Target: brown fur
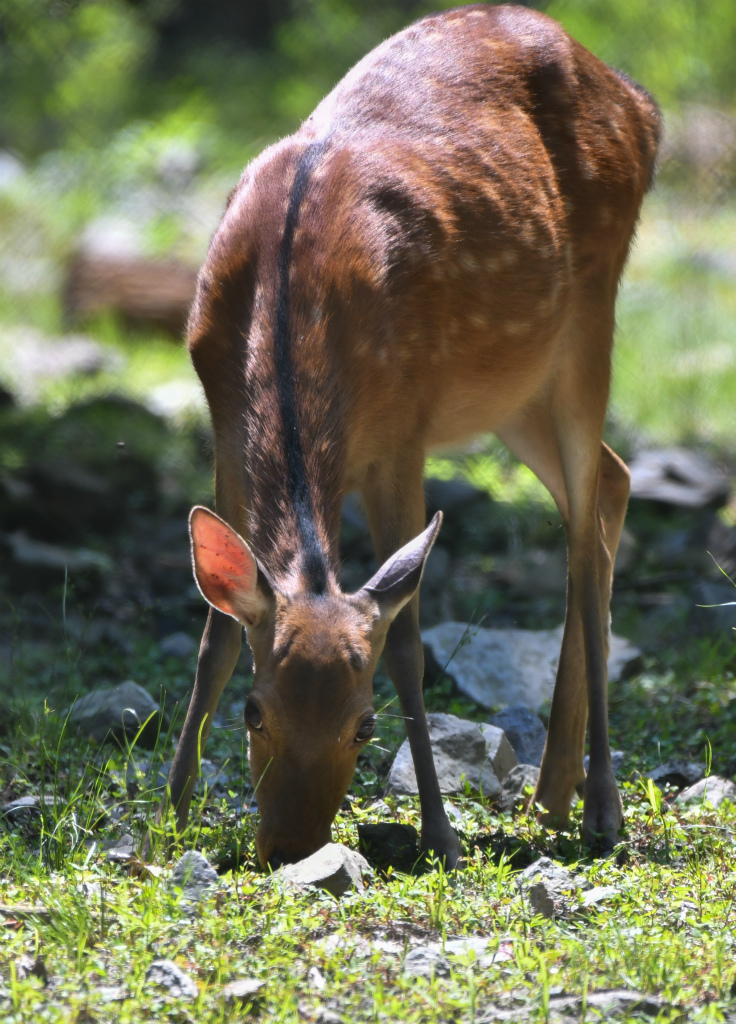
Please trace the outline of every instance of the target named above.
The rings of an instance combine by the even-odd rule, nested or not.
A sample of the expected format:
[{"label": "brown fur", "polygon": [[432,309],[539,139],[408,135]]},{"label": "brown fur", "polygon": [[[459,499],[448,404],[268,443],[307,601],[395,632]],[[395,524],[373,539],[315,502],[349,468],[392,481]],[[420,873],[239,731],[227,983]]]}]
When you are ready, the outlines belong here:
[{"label": "brown fur", "polygon": [[[388,629],[367,595],[341,596],[337,582],[339,517],[343,496],[355,488],[363,494],[379,559],[386,558],[423,528],[422,467],[427,450],[495,430],[552,491],[568,531],[570,553],[566,631],[538,797],[552,821],[565,822],[575,785],[580,782],[588,706],[591,714],[591,767],[586,789],[585,832],[612,840],[620,824],[620,804],[608,758],[605,663],[611,571],[628,495],[628,471],[600,439],[609,386],[615,296],[644,193],[651,181],[660,127],[657,109],[645,92],[598,61],[548,17],[519,7],[477,5],[430,16],[383,43],[353,69],[295,134],[267,150],[246,170],[209,249],[189,324],[189,347],[212,413],[215,436],[217,509],[257,556],[277,593],[268,625],[248,630],[256,661],[255,694],[268,712],[268,734],[251,732],[251,758],[261,789],[260,855],[301,856],[326,839],[358,754],[339,747],[370,699],[370,678],[381,647],[407,716],[422,798],[424,842],[453,861],[459,850],[444,816],[429,751],[420,690],[421,654],[414,597]],[[300,438],[315,527],[329,570],[325,600],[311,597],[289,477],[274,343],[279,261],[292,188],[306,147],[324,141],[295,220],[288,281],[290,348]],[[193,768],[191,741],[204,715],[211,716],[238,652],[237,627],[213,610],[205,634],[192,706],[172,774],[172,794],[185,821]],[[365,648],[365,669],[346,668],[345,648]],[[277,665],[273,647],[288,635],[289,655]]]}]

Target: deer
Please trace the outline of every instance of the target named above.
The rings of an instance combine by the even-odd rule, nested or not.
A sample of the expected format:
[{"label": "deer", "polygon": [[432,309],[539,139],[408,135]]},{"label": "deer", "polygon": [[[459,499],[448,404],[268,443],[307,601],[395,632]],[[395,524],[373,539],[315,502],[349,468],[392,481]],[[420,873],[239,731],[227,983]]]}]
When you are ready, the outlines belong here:
[{"label": "deer", "polygon": [[[422,695],[423,651],[418,618],[418,590],[427,557],[440,529],[441,512],[426,526],[422,471],[427,453],[493,432],[549,489],[565,527],[568,553],[565,625],[542,765],[533,799],[546,826],[565,828],[577,788],[584,793],[582,835],[587,844],[612,849],[622,824],[622,803],[610,763],[606,672],[612,571],[629,495],[629,470],[602,439],[610,382],[615,300],[644,197],[652,182],[661,123],[656,103],[642,87],[598,60],[548,16],[523,7],[478,4],[429,15],[382,43],[351,69],[294,134],[269,147],[246,168],[227,205],[202,267],[188,326],[188,347],[209,406],[214,434],[215,512],[196,506],[189,517],[195,581],[209,605],[190,703],[170,771],[168,793],[180,833],[187,820],[198,764],[222,692],[235,667],[244,630],[254,658],[254,680],[243,711],[258,802],[257,855],[267,868],[301,859],[329,842],[331,826],[350,784],[359,754],[376,730],[371,681],[380,655],[397,692],[415,764],[421,812],[421,847],[453,868],[463,851],[444,809],[433,760]],[[339,525],[343,498],[353,491],[361,496],[380,569],[356,593],[340,588]],[[582,764],[587,733],[590,757],[587,775]]]}]

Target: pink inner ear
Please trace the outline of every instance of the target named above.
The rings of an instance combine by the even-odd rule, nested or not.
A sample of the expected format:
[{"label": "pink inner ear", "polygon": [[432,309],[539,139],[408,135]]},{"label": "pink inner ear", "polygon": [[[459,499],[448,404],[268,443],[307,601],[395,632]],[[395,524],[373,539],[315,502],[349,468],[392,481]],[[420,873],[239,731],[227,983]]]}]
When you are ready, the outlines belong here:
[{"label": "pink inner ear", "polygon": [[234,530],[216,516],[203,509],[195,509],[192,514],[190,523],[195,577],[206,600],[217,609],[242,621],[244,609],[254,595],[257,579],[257,569],[254,558],[244,542]]}]

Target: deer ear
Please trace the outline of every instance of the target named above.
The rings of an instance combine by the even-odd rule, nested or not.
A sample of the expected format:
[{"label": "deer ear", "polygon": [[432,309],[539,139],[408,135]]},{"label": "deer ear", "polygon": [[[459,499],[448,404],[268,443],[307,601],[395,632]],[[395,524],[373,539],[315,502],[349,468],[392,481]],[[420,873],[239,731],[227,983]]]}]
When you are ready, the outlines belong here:
[{"label": "deer ear", "polygon": [[390,557],[366,585],[362,589],[361,593],[367,592],[379,605],[382,617],[391,621],[411,598],[419,587],[427,558],[437,536],[442,522],[442,512],[437,512],[428,527],[419,535]]},{"label": "deer ear", "polygon": [[194,576],[201,593],[214,608],[234,618],[246,627],[257,625],[272,606],[274,598],[272,585],[246,542],[222,519],[204,507],[194,507],[189,518],[189,526]]}]

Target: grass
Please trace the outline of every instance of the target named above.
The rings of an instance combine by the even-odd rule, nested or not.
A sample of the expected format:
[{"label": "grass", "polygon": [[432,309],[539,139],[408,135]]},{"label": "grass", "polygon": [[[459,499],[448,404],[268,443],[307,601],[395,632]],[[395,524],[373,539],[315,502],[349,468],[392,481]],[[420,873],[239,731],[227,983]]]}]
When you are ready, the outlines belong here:
[{"label": "grass", "polygon": [[[494,1021],[493,1007],[517,1006],[520,1019],[545,1020],[550,998],[561,991],[580,994],[623,986],[661,997],[664,1006],[657,1020],[720,1020],[733,1004],[736,882],[732,872],[736,810],[700,807],[684,812],[665,806],[639,782],[625,783],[626,834],[615,858],[587,860],[578,844],[579,805],[569,833],[558,837],[539,828],[532,818],[497,816],[476,800],[456,798],[469,862],[463,872],[376,876],[366,893],[335,899],[323,893],[288,893],[250,865],[223,873],[219,890],[192,910],[181,905],[164,869],[136,876],[106,859],[103,845],[130,828],[139,836],[153,808],[154,794],[142,790],[132,799],[122,782],[135,749],[113,753],[79,751],[69,736],[61,736],[38,769],[49,774],[48,803],[42,814],[0,832],[2,931],[0,1006],[7,1024],[36,1021],[231,1021],[256,1018],[277,1022],[330,1020],[327,1009],[346,1021]],[[595,909],[579,912],[574,894],[562,899],[554,921],[536,916],[514,882],[516,870],[543,852],[551,853],[594,886],[614,886],[615,892]],[[495,962],[481,965],[472,954],[450,957],[448,974],[412,978],[402,967],[412,946],[475,935],[489,938]],[[197,802],[190,836],[215,862],[222,859],[221,840],[237,830],[246,846],[252,839],[252,818],[236,819],[225,802],[209,798]],[[145,981],[150,964],[161,957],[176,961],[199,985],[196,999],[177,999]],[[375,817],[358,798],[336,819],[336,839],[357,846],[356,821]],[[232,1005],[225,1000],[223,985],[246,977],[266,983],[249,1005]],[[416,802],[404,799],[393,804],[394,819],[417,824]],[[491,833],[514,853],[499,858],[483,839]],[[36,972],[23,977],[22,964],[36,963]]]}]

